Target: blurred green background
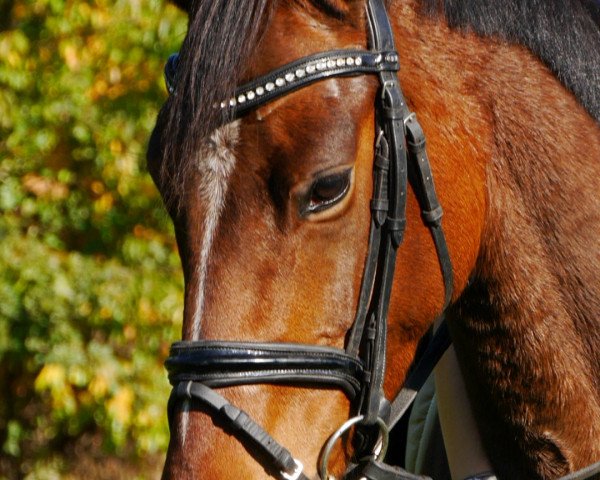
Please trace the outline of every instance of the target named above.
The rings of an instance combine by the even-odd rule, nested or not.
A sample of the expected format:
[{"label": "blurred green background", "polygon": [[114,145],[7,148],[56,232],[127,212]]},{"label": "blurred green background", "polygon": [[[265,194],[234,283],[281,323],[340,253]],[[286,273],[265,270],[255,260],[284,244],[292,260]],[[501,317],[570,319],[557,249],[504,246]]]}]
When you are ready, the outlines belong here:
[{"label": "blurred green background", "polygon": [[32,1],[0,0],[0,479],[111,478],[158,478],[168,440],[166,409],[169,387],[162,365],[170,343],[179,336],[182,305],[182,278],[170,223],[145,166],[145,147],[158,110],[166,96],[161,73],[168,54],[177,50],[186,32],[186,18],[180,11],[160,0]]}]

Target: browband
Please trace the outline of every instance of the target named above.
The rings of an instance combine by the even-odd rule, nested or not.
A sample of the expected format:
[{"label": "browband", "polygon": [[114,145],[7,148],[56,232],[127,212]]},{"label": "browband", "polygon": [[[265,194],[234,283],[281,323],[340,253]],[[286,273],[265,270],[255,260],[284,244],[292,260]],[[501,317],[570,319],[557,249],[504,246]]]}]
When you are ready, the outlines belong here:
[{"label": "browband", "polygon": [[[349,76],[379,73],[385,71],[396,72],[399,68],[399,58],[396,51],[380,51],[376,52],[354,49],[329,51],[311,55],[287,64],[237,88],[234,95],[229,99],[223,100],[218,107],[225,113],[228,120],[239,117],[257,107],[313,83],[330,77]],[[172,94],[176,92],[177,78],[177,66],[179,57],[176,52],[170,56],[165,67],[165,79],[168,91]]]}]

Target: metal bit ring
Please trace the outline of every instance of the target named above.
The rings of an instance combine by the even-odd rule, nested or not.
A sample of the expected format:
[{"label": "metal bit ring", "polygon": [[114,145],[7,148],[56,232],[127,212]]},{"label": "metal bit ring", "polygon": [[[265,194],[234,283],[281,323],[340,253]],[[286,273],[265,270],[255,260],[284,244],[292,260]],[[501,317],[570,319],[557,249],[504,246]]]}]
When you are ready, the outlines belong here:
[{"label": "metal bit ring", "polygon": [[[319,475],[321,480],[335,480],[335,477],[328,475],[328,468],[329,458],[336,443],[344,433],[345,433],[353,426],[363,421],[365,416],[359,415],[348,420],[339,427],[330,437],[324,446],[319,467]],[[387,425],[384,420],[378,417],[376,421],[380,432],[380,437],[374,449],[373,455],[376,459],[384,457],[387,451],[389,440],[389,430]]]}]

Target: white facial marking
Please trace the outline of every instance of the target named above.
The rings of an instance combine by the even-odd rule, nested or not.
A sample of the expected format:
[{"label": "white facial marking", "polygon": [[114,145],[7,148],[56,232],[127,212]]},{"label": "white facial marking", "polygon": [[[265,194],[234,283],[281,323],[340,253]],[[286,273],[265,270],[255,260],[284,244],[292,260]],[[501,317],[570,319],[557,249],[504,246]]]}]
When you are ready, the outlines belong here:
[{"label": "white facial marking", "polygon": [[204,307],[206,278],[208,262],[216,229],[225,200],[228,187],[228,181],[235,164],[234,147],[238,140],[239,128],[239,121],[220,128],[213,133],[200,152],[198,166],[201,176],[199,192],[205,205],[205,211],[203,235],[200,257],[197,267],[198,287],[197,302],[192,327],[192,340],[199,340]]},{"label": "white facial marking", "polygon": [[189,420],[189,412],[190,402],[189,400],[185,400],[182,405],[181,412],[181,422],[179,431],[180,433],[180,441],[181,447],[184,447],[185,445],[187,435]]}]

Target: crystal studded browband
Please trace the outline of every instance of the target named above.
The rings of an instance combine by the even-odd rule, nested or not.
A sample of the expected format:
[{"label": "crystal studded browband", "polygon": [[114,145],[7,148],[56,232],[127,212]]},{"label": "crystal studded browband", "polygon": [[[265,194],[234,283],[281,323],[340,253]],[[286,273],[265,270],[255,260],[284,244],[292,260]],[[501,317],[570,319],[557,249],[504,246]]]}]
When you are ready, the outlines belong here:
[{"label": "crystal studded browband", "polygon": [[[375,52],[363,50],[337,50],[311,55],[285,65],[236,89],[234,96],[227,100],[222,101],[218,107],[229,114],[228,118],[238,118],[253,108],[314,82],[334,76],[349,76],[386,71],[399,71],[399,59],[396,51],[387,51]],[[165,67],[165,80],[169,94],[176,94],[178,54],[173,54],[169,58]]]}]

